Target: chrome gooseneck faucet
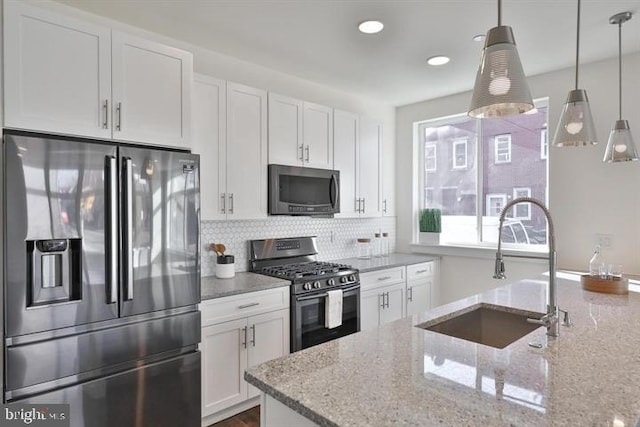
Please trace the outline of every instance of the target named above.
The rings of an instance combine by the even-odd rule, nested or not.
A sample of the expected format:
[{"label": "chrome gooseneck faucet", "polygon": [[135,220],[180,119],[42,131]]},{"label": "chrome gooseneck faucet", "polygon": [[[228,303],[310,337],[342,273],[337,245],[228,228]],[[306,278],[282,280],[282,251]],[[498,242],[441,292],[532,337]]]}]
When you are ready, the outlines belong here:
[{"label": "chrome gooseneck faucet", "polygon": [[528,197],[520,197],[512,200],[506,204],[501,213],[499,220],[499,224],[498,247],[496,255],[494,279],[506,279],[505,269],[501,247],[501,239],[504,220],[509,209],[515,205],[521,203],[530,203],[539,207],[543,212],[548,222],[549,236],[549,276],[547,308],[546,314],[540,319],[527,319],[528,322],[542,325],[547,328],[547,335],[551,337],[559,337],[559,310],[564,313],[563,325],[568,326],[571,324],[568,312],[559,309],[557,303],[556,280],[556,257],[554,225],[549,211],[541,201]]}]

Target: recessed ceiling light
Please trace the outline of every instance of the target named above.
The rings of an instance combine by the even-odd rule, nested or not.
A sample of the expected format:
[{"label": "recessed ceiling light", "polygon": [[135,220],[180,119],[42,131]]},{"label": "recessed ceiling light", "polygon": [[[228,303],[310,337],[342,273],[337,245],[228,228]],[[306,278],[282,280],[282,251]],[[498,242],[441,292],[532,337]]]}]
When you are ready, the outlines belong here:
[{"label": "recessed ceiling light", "polygon": [[359,31],[366,34],[374,34],[380,32],[384,28],[384,24],[382,22],[374,20],[368,20],[370,21],[365,21],[360,23],[358,26]]},{"label": "recessed ceiling light", "polygon": [[485,40],[486,36],[485,34],[478,34],[474,36],[473,37],[473,41],[479,42],[483,42]]},{"label": "recessed ceiling light", "polygon": [[427,62],[429,65],[436,66],[444,65],[450,61],[450,58],[446,56],[440,55],[436,55],[438,56],[434,56],[427,59]]}]

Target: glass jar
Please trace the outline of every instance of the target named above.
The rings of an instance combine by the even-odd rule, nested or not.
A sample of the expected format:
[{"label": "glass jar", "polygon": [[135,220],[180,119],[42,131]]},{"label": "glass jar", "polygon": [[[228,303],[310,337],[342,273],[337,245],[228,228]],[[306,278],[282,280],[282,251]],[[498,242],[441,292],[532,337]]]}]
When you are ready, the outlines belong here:
[{"label": "glass jar", "polygon": [[372,242],[372,256],[375,257],[380,257],[381,255],[381,233],[374,233],[374,238]]},{"label": "glass jar", "polygon": [[385,233],[382,233],[381,246],[381,256],[386,257],[390,256],[390,250],[389,235],[387,232],[383,232]]},{"label": "glass jar", "polygon": [[367,238],[358,238],[356,246],[357,246],[357,257],[360,259],[371,259],[371,239]]}]

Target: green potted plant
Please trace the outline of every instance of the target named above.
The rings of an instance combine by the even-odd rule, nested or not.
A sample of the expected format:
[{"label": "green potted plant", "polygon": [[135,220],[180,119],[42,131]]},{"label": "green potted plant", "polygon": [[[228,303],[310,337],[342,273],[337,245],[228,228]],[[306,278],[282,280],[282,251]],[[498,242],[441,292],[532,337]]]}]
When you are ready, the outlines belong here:
[{"label": "green potted plant", "polygon": [[440,240],[441,224],[441,210],[436,208],[429,208],[420,210],[419,223],[419,242],[422,244],[439,244]]}]

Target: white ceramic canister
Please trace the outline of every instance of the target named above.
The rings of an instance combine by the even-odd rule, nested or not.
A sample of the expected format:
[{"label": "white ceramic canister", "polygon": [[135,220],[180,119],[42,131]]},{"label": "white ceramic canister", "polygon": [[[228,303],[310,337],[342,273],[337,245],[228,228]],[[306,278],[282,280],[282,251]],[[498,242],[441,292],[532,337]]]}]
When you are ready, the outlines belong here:
[{"label": "white ceramic canister", "polygon": [[224,279],[227,278],[233,278],[235,275],[235,257],[232,255],[217,256],[216,271],[216,277]]}]

